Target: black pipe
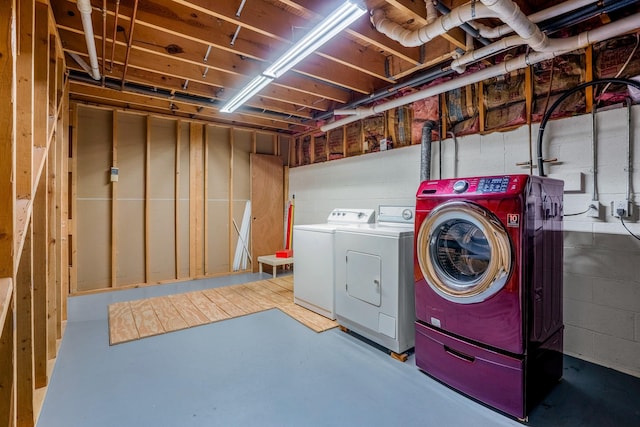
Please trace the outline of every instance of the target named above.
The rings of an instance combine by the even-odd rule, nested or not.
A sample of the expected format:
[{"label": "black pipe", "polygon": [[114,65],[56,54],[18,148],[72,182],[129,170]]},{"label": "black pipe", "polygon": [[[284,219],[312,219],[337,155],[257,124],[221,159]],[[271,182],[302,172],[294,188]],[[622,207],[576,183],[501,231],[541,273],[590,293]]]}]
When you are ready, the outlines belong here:
[{"label": "black pipe", "polygon": [[431,146],[432,138],[431,136],[432,130],[436,125],[435,121],[428,120],[424,122],[422,129],[421,144],[421,152],[420,175],[420,182],[422,182],[430,179],[431,171]]},{"label": "black pipe", "polygon": [[[396,93],[401,89],[406,88],[413,88],[430,82],[438,78],[444,77],[453,73],[448,64],[441,67],[431,69],[423,73],[418,76],[403,82],[397,83],[386,87],[365,97],[355,101],[347,105],[340,107],[340,109],[353,109],[365,103],[371,103],[383,98],[386,98]],[[325,112],[313,117],[314,120],[325,120],[333,116],[333,112]]]},{"label": "black pipe", "polygon": [[[485,46],[491,44],[491,41],[481,36],[478,30],[474,28],[470,25],[465,23],[459,26],[461,29]],[[452,9],[450,9],[440,1],[437,1],[435,4],[436,9],[441,13],[445,15],[450,13]]]},{"label": "black pipe", "polygon": [[600,15],[614,12],[628,6],[640,3],[638,0],[603,0],[587,6],[579,10],[565,14],[559,17],[547,20],[539,24],[540,29],[547,34],[553,33],[562,30],[579,23]]},{"label": "black pipe", "polygon": [[537,159],[539,174],[541,176],[545,176],[544,171],[544,163],[542,153],[542,143],[545,127],[553,112],[565,100],[574,93],[587,87],[593,86],[604,83],[612,83],[623,84],[634,87],[640,91],[640,82],[624,78],[603,78],[580,84],[580,85],[568,90],[554,102],[542,118],[540,125],[537,142]]}]

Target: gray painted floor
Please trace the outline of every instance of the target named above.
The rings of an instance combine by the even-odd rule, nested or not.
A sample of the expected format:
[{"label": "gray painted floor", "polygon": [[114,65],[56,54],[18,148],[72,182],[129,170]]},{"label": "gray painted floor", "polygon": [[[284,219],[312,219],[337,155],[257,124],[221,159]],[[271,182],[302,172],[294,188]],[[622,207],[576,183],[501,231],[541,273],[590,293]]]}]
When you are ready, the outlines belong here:
[{"label": "gray painted floor", "polygon": [[[114,302],[220,286],[261,279],[259,275],[249,274],[70,298],[67,327],[37,427],[225,426],[516,426],[520,424],[449,389],[419,371],[412,355],[406,363],[400,363],[381,351],[337,329],[317,334],[277,309],[110,347],[108,343],[107,305]],[[640,379],[566,356],[563,380],[529,416],[529,426],[640,426]]]}]

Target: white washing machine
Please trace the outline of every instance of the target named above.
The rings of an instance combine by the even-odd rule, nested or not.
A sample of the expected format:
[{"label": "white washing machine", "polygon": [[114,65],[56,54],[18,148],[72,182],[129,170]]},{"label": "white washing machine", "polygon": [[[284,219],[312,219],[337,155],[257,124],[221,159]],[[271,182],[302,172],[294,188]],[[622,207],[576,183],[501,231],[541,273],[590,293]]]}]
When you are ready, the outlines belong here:
[{"label": "white washing machine", "polygon": [[378,223],[337,228],[335,235],[335,310],[338,323],[344,327],[364,337],[397,354],[405,353],[414,347],[415,317],[415,307],[413,267],[414,225],[414,207],[398,206],[380,206]]},{"label": "white washing machine", "polygon": [[375,219],[375,209],[335,209],[329,214],[326,224],[295,225],[293,229],[293,246],[295,263],[294,282],[294,302],[306,308],[333,320],[335,319],[334,300],[334,240],[336,229],[344,225],[373,223]]}]

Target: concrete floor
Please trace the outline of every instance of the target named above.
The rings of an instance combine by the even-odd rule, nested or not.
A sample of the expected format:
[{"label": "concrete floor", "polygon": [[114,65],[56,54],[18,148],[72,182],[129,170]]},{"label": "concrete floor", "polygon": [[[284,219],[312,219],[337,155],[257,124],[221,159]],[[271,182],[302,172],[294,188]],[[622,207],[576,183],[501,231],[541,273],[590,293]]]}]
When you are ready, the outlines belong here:
[{"label": "concrete floor", "polygon": [[[412,355],[406,363],[396,361],[383,352],[337,329],[317,334],[277,309],[110,347],[108,341],[107,305],[114,302],[260,280],[258,273],[219,278],[70,298],[67,327],[37,427],[244,426],[515,426],[519,423],[464,397],[420,372]],[[531,412],[528,424],[532,426],[640,426],[640,379],[570,357],[565,355],[564,378],[545,400]]]}]

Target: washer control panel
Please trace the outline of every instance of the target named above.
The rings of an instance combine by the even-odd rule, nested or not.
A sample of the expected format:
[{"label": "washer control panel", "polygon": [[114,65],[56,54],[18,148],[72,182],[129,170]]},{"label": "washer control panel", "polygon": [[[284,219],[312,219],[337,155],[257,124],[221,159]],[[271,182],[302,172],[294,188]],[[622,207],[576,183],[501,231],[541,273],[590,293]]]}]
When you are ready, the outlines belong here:
[{"label": "washer control panel", "polygon": [[375,209],[355,209],[335,208],[329,215],[327,219],[328,223],[346,223],[350,224],[363,223],[375,223]]}]

